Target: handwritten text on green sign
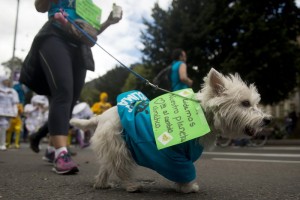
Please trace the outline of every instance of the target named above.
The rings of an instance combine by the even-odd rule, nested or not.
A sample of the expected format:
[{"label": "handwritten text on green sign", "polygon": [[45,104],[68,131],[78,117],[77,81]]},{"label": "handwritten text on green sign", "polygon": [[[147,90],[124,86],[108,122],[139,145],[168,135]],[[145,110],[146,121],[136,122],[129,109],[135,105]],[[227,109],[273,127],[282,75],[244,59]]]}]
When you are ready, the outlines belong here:
[{"label": "handwritten text on green sign", "polygon": [[198,101],[193,101],[195,95],[191,88],[182,90],[160,96],[154,99],[150,102],[150,106],[151,120],[156,142],[158,149],[166,148],[167,147],[185,142],[195,138],[200,137],[208,133],[210,130],[203,112],[200,105]]},{"label": "handwritten text on green sign", "polygon": [[95,28],[99,30],[100,28],[101,13],[102,13],[101,9],[90,0],[76,0],[76,13],[89,23],[91,25]]}]

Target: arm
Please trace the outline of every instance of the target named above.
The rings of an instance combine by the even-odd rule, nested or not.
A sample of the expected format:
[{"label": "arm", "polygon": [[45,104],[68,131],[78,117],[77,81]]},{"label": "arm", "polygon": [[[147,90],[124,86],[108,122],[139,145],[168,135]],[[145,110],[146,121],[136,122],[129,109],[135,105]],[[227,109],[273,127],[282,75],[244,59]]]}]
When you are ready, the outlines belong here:
[{"label": "arm", "polygon": [[98,104],[100,103],[94,103],[91,108],[91,111],[96,114],[99,113],[99,105]]},{"label": "arm", "polygon": [[187,75],[187,67],[185,63],[182,63],[179,68],[179,73],[180,81],[186,84],[190,87],[192,86],[193,82]]},{"label": "arm", "polygon": [[122,18],[122,16],[121,14],[121,18],[113,18],[113,13],[111,12],[108,18],[105,22],[101,24],[100,30],[98,31],[98,35],[102,33],[106,28],[113,24],[115,24],[119,22]]}]

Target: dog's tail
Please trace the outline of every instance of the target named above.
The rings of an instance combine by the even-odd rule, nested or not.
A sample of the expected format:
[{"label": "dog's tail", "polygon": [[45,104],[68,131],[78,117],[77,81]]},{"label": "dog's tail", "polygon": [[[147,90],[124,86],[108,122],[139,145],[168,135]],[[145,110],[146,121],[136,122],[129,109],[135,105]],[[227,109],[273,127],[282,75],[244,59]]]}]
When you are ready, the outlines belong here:
[{"label": "dog's tail", "polygon": [[98,121],[97,116],[95,116],[89,119],[83,119],[73,118],[70,120],[70,124],[76,127],[84,130],[87,129],[95,129],[98,123]]},{"label": "dog's tail", "polygon": [[106,121],[110,121],[112,117],[113,116],[117,115],[118,118],[117,109],[117,107],[115,106],[104,112],[103,114],[95,116],[89,119],[81,119],[73,118],[70,120],[70,124],[76,127],[84,130],[89,129],[93,129],[94,131],[97,127],[97,126],[101,127]]}]

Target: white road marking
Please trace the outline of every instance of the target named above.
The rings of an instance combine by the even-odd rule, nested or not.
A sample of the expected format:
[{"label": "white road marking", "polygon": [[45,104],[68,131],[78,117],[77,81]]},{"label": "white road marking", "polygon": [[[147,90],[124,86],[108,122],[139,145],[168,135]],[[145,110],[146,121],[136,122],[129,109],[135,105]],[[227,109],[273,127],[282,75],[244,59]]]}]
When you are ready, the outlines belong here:
[{"label": "white road marking", "polygon": [[280,150],[295,151],[300,151],[300,147],[280,147],[273,146],[269,147],[256,147],[250,150]]},{"label": "white road marking", "polygon": [[286,157],[293,158],[300,158],[300,154],[284,154],[278,153],[280,154],[274,153],[238,153],[222,152],[203,152],[204,155],[215,155],[232,156],[250,156],[267,157],[283,157],[288,158]]},{"label": "white road marking", "polygon": [[296,164],[300,164],[300,161],[296,161],[280,160],[267,160],[251,159],[239,159],[223,158],[212,158],[212,160],[221,161],[230,161],[245,162],[263,162],[278,163],[283,163]]}]

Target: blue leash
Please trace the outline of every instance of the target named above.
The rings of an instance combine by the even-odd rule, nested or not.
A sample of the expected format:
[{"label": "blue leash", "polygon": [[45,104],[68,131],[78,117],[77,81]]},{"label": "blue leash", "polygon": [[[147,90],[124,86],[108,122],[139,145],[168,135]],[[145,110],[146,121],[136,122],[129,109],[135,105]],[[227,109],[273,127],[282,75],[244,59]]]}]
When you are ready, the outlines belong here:
[{"label": "blue leash", "polygon": [[58,3],[59,7],[61,8],[60,11],[65,18],[73,25],[86,37],[94,44],[95,44],[100,48],[106,53],[119,63],[121,66],[133,74],[138,78],[144,83],[147,85],[149,85],[154,88],[157,89],[159,89],[163,91],[169,93],[167,92],[171,92],[170,91],[160,88],[156,85],[152,84],[151,82],[140,75],[132,70],[120,61],[107,51],[100,45],[85,31],[79,26],[69,17],[64,15],[64,10],[62,7],[62,0],[59,0]]},{"label": "blue leash", "polygon": [[146,79],[137,73],[132,70],[116,58],[106,50],[100,45],[85,31],[72,20],[67,16],[66,15],[66,19],[73,25],[86,37],[92,42],[99,47],[106,53],[119,63],[121,66],[125,68],[132,73],[138,78],[142,80],[144,83],[149,84],[151,83]]},{"label": "blue leash", "polygon": [[[143,83],[150,85],[153,85],[148,80],[144,78],[140,75],[132,70],[120,61],[107,51],[101,46],[85,31],[79,26],[69,17],[64,15],[64,10],[62,6],[62,0],[59,0],[58,3],[59,8],[60,6],[60,11],[63,16],[73,25],[86,37],[94,44],[95,44],[99,47],[105,52],[118,62],[120,65],[132,73],[138,78],[143,81]],[[157,85],[156,87],[158,87]]]},{"label": "blue leash", "polygon": [[[188,98],[177,94],[165,89],[158,87],[159,86],[152,83],[148,80],[143,77],[139,74],[135,72],[128,67],[116,58],[106,50],[100,45],[85,31],[70,18],[67,16],[63,15],[69,22],[73,25],[86,37],[92,42],[100,48],[106,53],[119,63],[121,66],[133,74],[138,78],[144,83],[154,88],[154,89],[158,89],[166,93],[171,93],[177,96],[194,101],[199,102],[199,100]],[[63,9],[61,9],[62,14],[63,14]],[[61,0],[59,2],[60,5]]]}]

